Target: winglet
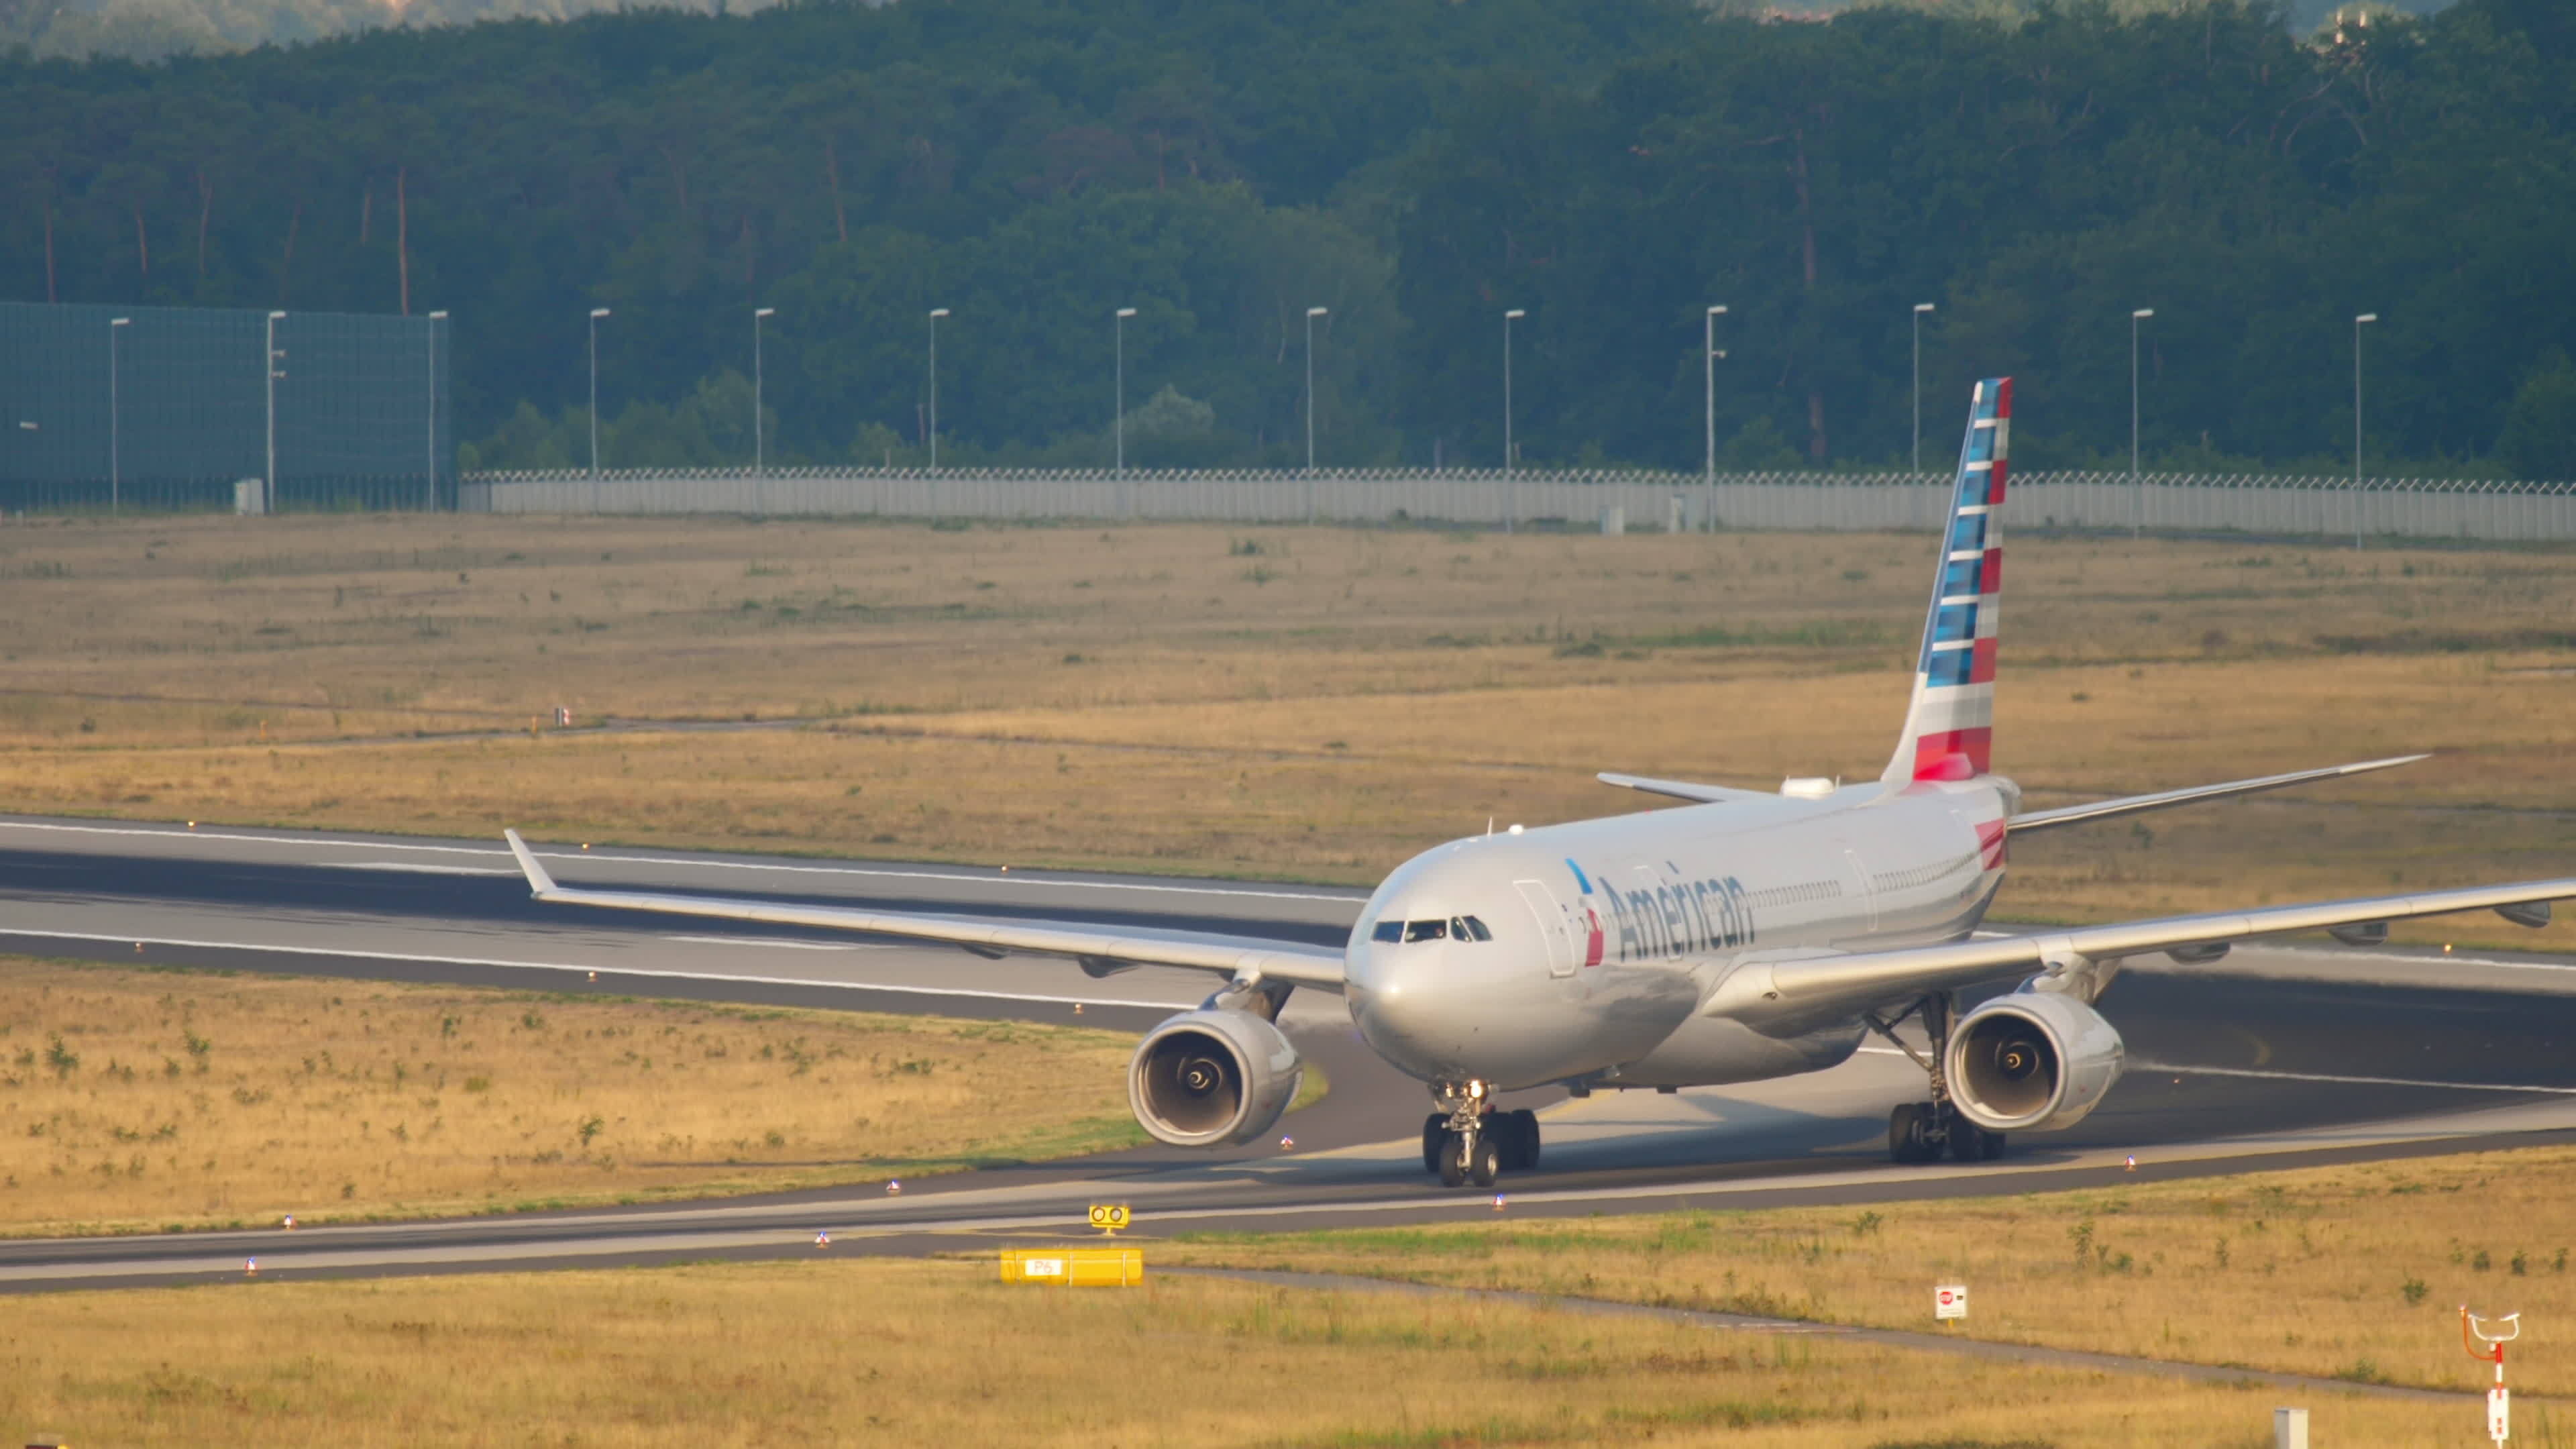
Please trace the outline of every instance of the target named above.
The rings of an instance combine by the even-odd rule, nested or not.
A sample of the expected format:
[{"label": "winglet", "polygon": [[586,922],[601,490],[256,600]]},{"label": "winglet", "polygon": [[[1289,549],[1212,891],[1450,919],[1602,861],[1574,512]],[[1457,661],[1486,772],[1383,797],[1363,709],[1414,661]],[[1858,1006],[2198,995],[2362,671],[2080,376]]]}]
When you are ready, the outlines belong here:
[{"label": "winglet", "polygon": [[556,885],[529,847],[514,829],[505,829],[505,839],[527,879],[533,896],[542,898],[555,891]]}]

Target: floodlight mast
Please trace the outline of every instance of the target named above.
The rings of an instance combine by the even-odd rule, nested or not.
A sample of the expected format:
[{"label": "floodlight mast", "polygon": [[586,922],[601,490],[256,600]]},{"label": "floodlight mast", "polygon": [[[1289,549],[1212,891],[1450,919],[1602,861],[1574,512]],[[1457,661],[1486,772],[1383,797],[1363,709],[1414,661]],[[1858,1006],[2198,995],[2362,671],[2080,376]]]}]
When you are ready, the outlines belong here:
[{"label": "floodlight mast", "polygon": [[275,343],[276,323],[288,316],[284,310],[272,310],[267,314],[264,333],[265,466],[260,512],[264,514],[274,511],[276,497],[275,382],[284,375],[278,364],[282,357]]},{"label": "floodlight mast", "polygon": [[437,348],[439,324],[447,320],[450,312],[442,309],[426,313],[428,329],[427,436],[427,483],[425,493],[425,511],[436,512],[438,471]]},{"label": "floodlight mast", "polygon": [[765,481],[765,430],[762,322],[775,315],[775,307],[759,307],[753,311],[755,352],[755,396],[754,418],[756,487]]},{"label": "floodlight mast", "polygon": [[2151,307],[2132,311],[2132,345],[2131,349],[2132,377],[2132,452],[2131,475],[2133,502],[2133,540],[2141,536],[2143,520],[2143,494],[2139,466],[2139,323],[2156,315]]},{"label": "floodlight mast", "polygon": [[131,317],[115,317],[110,320],[110,337],[111,505],[112,515],[120,511],[121,475],[118,359],[118,332],[131,324]]},{"label": "floodlight mast", "polygon": [[928,388],[927,439],[929,468],[935,472],[938,466],[938,407],[937,322],[950,315],[950,309],[942,307],[928,310]]},{"label": "floodlight mast", "polygon": [[1705,394],[1704,398],[1706,525],[1712,532],[1715,526],[1716,448],[1714,406],[1714,363],[1726,355],[1715,346],[1714,331],[1717,318],[1729,314],[1727,305],[1709,305],[1705,312],[1703,353]]},{"label": "floodlight mast", "polygon": [[2354,460],[2353,510],[2354,544],[2356,551],[2361,550],[2363,529],[2362,510],[2363,413],[2362,326],[2379,321],[2377,313],[2363,313],[2354,317]]}]

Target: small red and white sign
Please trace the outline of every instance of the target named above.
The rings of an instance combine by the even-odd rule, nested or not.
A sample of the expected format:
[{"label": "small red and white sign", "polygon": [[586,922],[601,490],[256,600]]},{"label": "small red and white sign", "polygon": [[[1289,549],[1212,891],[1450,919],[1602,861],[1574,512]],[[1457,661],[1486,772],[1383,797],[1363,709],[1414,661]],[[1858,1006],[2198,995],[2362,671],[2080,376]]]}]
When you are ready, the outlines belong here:
[{"label": "small red and white sign", "polygon": [[1968,1302],[1968,1290],[1965,1285],[1947,1284],[1937,1286],[1935,1297],[1935,1316],[1938,1321],[1963,1320],[1967,1316]]}]

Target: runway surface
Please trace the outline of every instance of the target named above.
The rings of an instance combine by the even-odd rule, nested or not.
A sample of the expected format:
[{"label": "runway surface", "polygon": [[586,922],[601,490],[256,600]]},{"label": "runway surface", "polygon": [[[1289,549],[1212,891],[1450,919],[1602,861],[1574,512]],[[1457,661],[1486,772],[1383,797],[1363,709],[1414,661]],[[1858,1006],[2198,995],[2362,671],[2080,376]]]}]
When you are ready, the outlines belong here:
[{"label": "runway surface", "polygon": [[[2296,946],[2242,949],[2215,967],[2129,971],[2102,1002],[2129,1044],[2131,1071],[2100,1109],[2072,1132],[2023,1136],[2001,1164],[1896,1167],[1883,1160],[1888,1107],[1921,1096],[1921,1072],[1888,1047],[1806,1079],[1676,1093],[1531,1094],[1547,1130],[1542,1166],[1504,1182],[1509,1213],[1609,1212],[1862,1201],[2048,1188],[2576,1138],[2576,964],[2545,958]],[[1211,977],[1147,967],[1094,982],[1069,965],[777,928],[537,906],[499,843],[0,818],[0,950],[107,961],[1054,1021],[1137,1030],[1204,997]],[[1293,1148],[1269,1142],[1213,1156],[1159,1148],[924,1180],[896,1197],[869,1188],[623,1210],[267,1232],[0,1243],[0,1290],[237,1278],[255,1257],[262,1277],[432,1272],[795,1253],[926,1252],[1075,1232],[1088,1202],[1130,1202],[1145,1233],[1435,1221],[1493,1214],[1492,1194],[1443,1192],[1422,1173],[1417,1139],[1428,1097],[1358,1044],[1337,996],[1300,991],[1282,1021],[1334,1085],[1326,1101],[1283,1122]],[[667,889],[1340,943],[1365,893],[1332,888],[540,845],[547,867],[566,884]]]}]

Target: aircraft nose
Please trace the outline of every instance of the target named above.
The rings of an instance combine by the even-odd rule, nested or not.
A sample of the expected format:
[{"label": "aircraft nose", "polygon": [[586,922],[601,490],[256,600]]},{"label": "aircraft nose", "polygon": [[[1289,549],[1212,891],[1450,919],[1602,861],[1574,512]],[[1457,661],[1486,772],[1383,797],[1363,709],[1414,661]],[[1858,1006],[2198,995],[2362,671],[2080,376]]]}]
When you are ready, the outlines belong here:
[{"label": "aircraft nose", "polygon": [[1393,1064],[1420,1073],[1434,1071],[1456,1054],[1456,1016],[1447,1006],[1443,967],[1444,947],[1433,943],[1417,943],[1379,954],[1365,973],[1355,973],[1351,1004],[1356,1025],[1370,1046]]}]

